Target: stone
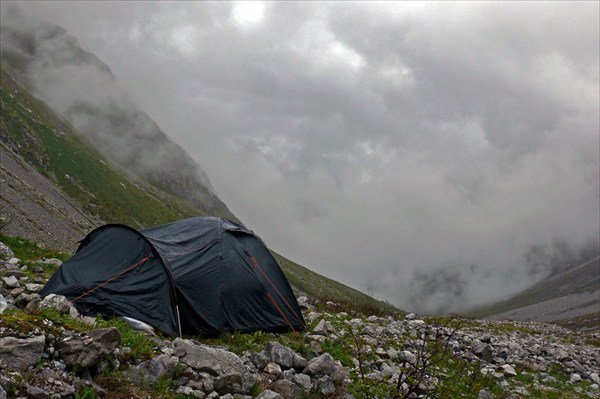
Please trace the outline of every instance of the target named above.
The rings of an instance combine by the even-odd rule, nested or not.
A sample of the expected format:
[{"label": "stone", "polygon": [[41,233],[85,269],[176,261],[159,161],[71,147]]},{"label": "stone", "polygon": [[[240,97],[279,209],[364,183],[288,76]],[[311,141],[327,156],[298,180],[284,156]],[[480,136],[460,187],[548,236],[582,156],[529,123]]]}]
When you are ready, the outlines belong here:
[{"label": "stone", "polygon": [[581,382],[582,380],[582,376],[577,373],[573,373],[572,375],[571,373],[570,380],[572,382]]},{"label": "stone", "polygon": [[49,399],[51,395],[46,391],[36,386],[32,385],[28,385],[26,389],[29,398],[38,399]]},{"label": "stone", "polygon": [[316,389],[317,393],[321,395],[323,397],[329,397],[335,393],[336,389],[334,382],[331,380],[329,376],[324,376],[318,380],[316,384]]},{"label": "stone", "polygon": [[177,362],[168,355],[162,354],[150,360],[131,367],[123,372],[124,377],[125,376],[135,383],[141,385],[145,385],[152,386],[160,377],[172,378],[175,372]]},{"label": "stone", "polygon": [[41,263],[49,265],[57,266],[57,267],[61,266],[63,262],[59,259],[55,258],[49,258],[42,260]]},{"label": "stone", "polygon": [[295,352],[290,348],[280,344],[274,341],[270,341],[266,346],[264,351],[266,355],[270,361],[278,364],[284,369],[294,368],[301,369],[305,367],[307,363],[306,359],[305,359]]},{"label": "stone", "polygon": [[44,352],[45,342],[45,337],[42,335],[21,339],[10,337],[4,337],[0,338],[0,364],[8,370],[15,371],[23,371],[32,366],[41,358]]},{"label": "stone", "polygon": [[313,328],[313,333],[316,334],[326,336],[327,334],[327,332],[326,323],[324,319],[320,319],[322,320]]},{"label": "stone", "polygon": [[513,367],[510,365],[506,364],[502,366],[501,367],[503,371],[504,375],[509,376],[516,376],[517,374],[517,373]]},{"label": "stone", "polygon": [[336,370],[336,365],[334,360],[332,356],[328,353],[323,354],[310,360],[307,365],[303,371],[303,373],[313,376],[320,376],[329,375]]},{"label": "stone", "polygon": [[77,310],[69,300],[65,296],[61,295],[54,294],[50,294],[44,297],[38,306],[41,309],[50,308],[54,309],[60,313],[68,313],[72,318],[76,318],[79,316],[79,312]]},{"label": "stone", "polygon": [[263,370],[264,372],[275,376],[279,376],[282,375],[282,370],[279,364],[273,362],[269,362],[264,368]]},{"label": "stone", "polygon": [[405,316],[405,320],[414,320],[416,316],[414,313],[410,313],[406,315]]},{"label": "stone", "polygon": [[118,346],[121,337],[119,332],[116,328],[112,327],[90,331],[79,337],[69,337],[59,342],[60,352],[65,363],[69,365],[81,368],[87,368],[97,363],[104,356],[109,354]]},{"label": "stone", "polygon": [[6,276],[1,278],[4,284],[7,288],[16,288],[20,287],[20,284],[18,280],[15,276]]},{"label": "stone", "polygon": [[256,366],[258,370],[260,370],[264,369],[269,362],[270,361],[266,354],[262,351],[260,352],[255,352],[251,354],[249,358],[252,363]]},{"label": "stone", "polygon": [[297,385],[290,381],[285,379],[281,379],[271,384],[268,388],[273,391],[280,394],[284,399],[304,399],[305,395],[304,391]]},{"label": "stone", "polygon": [[281,395],[280,394],[268,389],[266,389],[260,394],[255,398],[258,399],[283,399],[285,398]]},{"label": "stone", "polygon": [[242,374],[235,371],[231,371],[220,375],[215,378],[214,385],[214,390],[221,394],[232,393],[244,393],[249,392],[244,389]]},{"label": "stone", "polygon": [[8,304],[5,298],[1,293],[0,295],[0,314],[1,314],[7,309],[8,305]]},{"label": "stone", "polygon": [[0,259],[4,260],[13,258],[14,256],[14,252],[5,244],[1,242],[0,243]]},{"label": "stone", "polygon": [[8,264],[12,265],[16,265],[20,264],[21,260],[21,259],[13,257],[9,259],[8,260]]},{"label": "stone", "polygon": [[478,395],[477,399],[495,399],[495,395],[489,391],[485,389],[481,389],[478,394]]},{"label": "stone", "polygon": [[472,351],[476,356],[488,363],[493,363],[493,354],[491,349],[489,345],[484,343],[475,346]]},{"label": "stone", "polygon": [[301,388],[305,393],[309,393],[310,392],[312,388],[312,384],[311,379],[308,375],[302,373],[298,373],[293,376],[292,381],[293,382]]},{"label": "stone", "polygon": [[175,352],[182,350],[186,353],[180,358],[180,362],[187,365],[196,370],[207,373],[215,378],[215,391],[223,390],[232,388],[237,382],[239,377],[241,381],[241,387],[235,386],[235,392],[244,393],[248,393],[252,388],[256,381],[256,377],[250,374],[240,358],[233,353],[220,348],[215,348],[204,345],[198,345],[189,340],[177,338],[172,343]]}]

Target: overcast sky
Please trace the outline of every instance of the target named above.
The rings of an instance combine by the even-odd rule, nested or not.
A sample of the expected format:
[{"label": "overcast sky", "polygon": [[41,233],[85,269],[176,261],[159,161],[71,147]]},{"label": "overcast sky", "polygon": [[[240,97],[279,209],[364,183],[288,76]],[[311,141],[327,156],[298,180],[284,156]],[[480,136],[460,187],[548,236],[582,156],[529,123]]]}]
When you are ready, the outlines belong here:
[{"label": "overcast sky", "polygon": [[544,275],[530,276],[524,256],[534,245],[547,246],[564,239],[574,248],[599,237],[599,2],[341,3],[293,2],[264,3],[258,2],[29,2],[18,3],[28,12],[67,29],[78,38],[82,46],[105,62],[134,101],[195,158],[207,173],[219,195],[245,224],[259,234],[272,248],[307,267],[413,311],[454,311],[510,295]]}]

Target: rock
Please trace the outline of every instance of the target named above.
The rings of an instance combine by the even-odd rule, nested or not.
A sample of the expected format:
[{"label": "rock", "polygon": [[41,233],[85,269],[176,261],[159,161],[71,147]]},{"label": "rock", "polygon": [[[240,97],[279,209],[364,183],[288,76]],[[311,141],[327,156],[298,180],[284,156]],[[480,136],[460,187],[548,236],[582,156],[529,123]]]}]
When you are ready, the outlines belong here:
[{"label": "rock", "polygon": [[9,259],[7,263],[11,265],[16,265],[20,264],[21,260],[21,259],[13,257]]},{"label": "rock", "polygon": [[480,358],[488,363],[493,363],[493,354],[491,349],[489,345],[484,343],[477,345],[473,348],[472,352]]},{"label": "rock", "polygon": [[223,395],[224,394],[233,392],[236,393],[245,393],[249,391],[244,389],[242,374],[236,371],[232,371],[222,374],[215,378],[214,386],[214,390]]},{"label": "rock", "polygon": [[325,336],[327,335],[327,331],[326,326],[325,319],[321,319],[321,320],[313,329],[313,333],[316,334]]},{"label": "rock", "polygon": [[328,353],[323,354],[310,360],[307,365],[303,371],[303,373],[313,376],[320,376],[329,375],[336,370],[336,365],[334,360],[332,356]]},{"label": "rock", "polygon": [[177,362],[168,355],[162,354],[146,362],[144,362],[136,366],[133,366],[123,372],[124,377],[125,376],[137,384],[152,386],[160,377],[172,378],[175,372]]},{"label": "rock", "polygon": [[275,376],[279,376],[283,374],[281,367],[277,363],[271,362],[265,366],[263,370],[264,372]]},{"label": "rock", "polygon": [[305,394],[303,390],[299,386],[288,380],[283,379],[273,382],[268,388],[273,391],[280,394],[284,399],[301,399],[305,398]]},{"label": "rock", "polygon": [[405,316],[405,320],[414,320],[416,316],[414,313],[410,313],[406,315]]},{"label": "rock", "polygon": [[0,314],[1,314],[7,309],[8,305],[7,301],[6,300],[2,294],[0,294]]},{"label": "rock", "polygon": [[283,399],[285,398],[278,393],[277,393],[268,389],[266,390],[265,390],[260,394],[255,398],[257,399]]},{"label": "rock", "polygon": [[316,385],[316,389],[317,393],[321,395],[323,397],[328,397],[334,394],[336,390],[335,384],[334,383],[330,378],[329,376],[324,376],[317,381]]},{"label": "rock", "polygon": [[107,328],[90,331],[79,337],[63,339],[60,343],[60,349],[64,362],[68,365],[74,366],[78,368],[86,368],[95,364],[104,356],[109,354],[118,346],[121,337],[119,332],[115,327]]},{"label": "rock", "polygon": [[44,287],[42,284],[28,283],[29,284],[25,284],[25,287],[28,292],[33,293],[37,293]]},{"label": "rock", "polygon": [[269,360],[280,365],[284,369],[294,368],[297,369],[303,369],[307,363],[306,359],[301,356],[295,352],[290,348],[282,345],[277,342],[273,341],[268,343],[264,351]]},{"label": "rock", "polygon": [[312,386],[311,378],[307,375],[302,373],[297,373],[299,374],[295,374],[292,378],[292,382],[293,382],[297,385],[306,393],[310,393]]},{"label": "rock", "polygon": [[261,370],[265,368],[265,367],[269,362],[270,361],[266,354],[262,351],[260,352],[255,352],[251,354],[249,358],[252,363],[256,366],[258,370]]},{"label": "rock", "polygon": [[477,399],[495,399],[495,395],[489,391],[485,389],[481,389],[478,394],[478,395]]},{"label": "rock", "polygon": [[4,284],[7,288],[16,288],[20,287],[20,284],[18,280],[15,276],[6,276],[1,278]]},{"label": "rock", "polygon": [[506,364],[502,366],[501,367],[503,371],[504,375],[509,376],[516,376],[517,374],[514,368],[511,366],[507,364]]},{"label": "rock", "polygon": [[39,305],[38,304],[39,309],[52,308],[61,313],[68,313],[72,318],[76,318],[79,316],[79,312],[77,310],[73,305],[65,296],[61,295],[54,294],[50,294],[43,298]]},{"label": "rock", "polygon": [[26,391],[28,395],[28,397],[35,399],[49,399],[51,396],[51,394],[44,390],[36,386],[32,385],[28,385],[26,389]]},{"label": "rock", "polygon": [[49,258],[47,259],[43,259],[41,262],[41,263],[49,265],[57,266],[57,267],[61,266],[63,262],[59,259],[55,258]]},{"label": "rock", "polygon": [[0,243],[0,259],[5,260],[9,259],[14,257],[14,252],[5,244],[1,242]]},{"label": "rock", "polygon": [[300,308],[302,309],[311,311],[314,310],[314,306],[310,304],[309,305],[308,298],[305,296],[301,296],[297,298],[297,302]]},{"label": "rock", "polygon": [[42,335],[24,339],[20,339],[12,337],[4,337],[0,338],[0,364],[8,370],[15,371],[25,371],[29,366],[33,366],[42,356],[44,352],[45,342],[45,337]]},{"label": "rock", "polygon": [[582,377],[578,374],[577,373],[573,373],[572,375],[571,373],[570,380],[572,382],[580,382],[582,381]]},{"label": "rock", "polygon": [[[248,372],[245,366],[239,357],[233,353],[225,350],[204,345],[196,345],[192,341],[176,338],[172,344],[175,352],[182,350],[186,353],[181,357],[179,361],[198,371],[205,372],[215,377],[215,391],[226,393],[224,389],[232,389],[232,392],[247,393],[251,390],[257,379]],[[240,386],[236,386],[239,380]]]}]

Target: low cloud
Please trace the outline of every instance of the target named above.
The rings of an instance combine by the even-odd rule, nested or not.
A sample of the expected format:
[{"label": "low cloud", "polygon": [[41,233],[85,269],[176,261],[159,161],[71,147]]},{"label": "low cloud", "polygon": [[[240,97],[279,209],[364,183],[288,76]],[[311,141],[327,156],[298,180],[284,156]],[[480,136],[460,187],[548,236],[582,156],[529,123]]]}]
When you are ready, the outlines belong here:
[{"label": "low cloud", "polygon": [[[411,310],[426,312],[458,311],[507,296],[552,273],[557,259],[552,249],[559,242],[565,242],[573,259],[597,250],[600,230],[598,3],[263,3],[245,10],[234,3],[98,3],[23,2],[23,9],[64,27],[78,37],[84,47],[108,63],[120,83],[146,112],[206,170],[217,191],[238,217],[265,239],[271,247],[308,267]],[[536,248],[544,248],[536,261],[531,260]],[[101,87],[86,92],[102,96]]]}]

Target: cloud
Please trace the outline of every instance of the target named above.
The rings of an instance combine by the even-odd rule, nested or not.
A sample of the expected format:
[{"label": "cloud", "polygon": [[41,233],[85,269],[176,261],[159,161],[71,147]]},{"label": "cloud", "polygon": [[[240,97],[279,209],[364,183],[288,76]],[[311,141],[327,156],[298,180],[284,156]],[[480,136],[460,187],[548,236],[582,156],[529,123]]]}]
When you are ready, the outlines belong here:
[{"label": "cloud", "polygon": [[315,270],[416,311],[455,311],[510,295],[551,272],[549,260],[532,275],[527,255],[535,247],[549,248],[564,239],[570,248],[597,247],[599,229],[599,130],[598,3],[187,3],[119,3],[23,2],[23,9],[69,29],[87,48],[106,62],[134,100],[200,163],[227,204],[273,248]]}]

